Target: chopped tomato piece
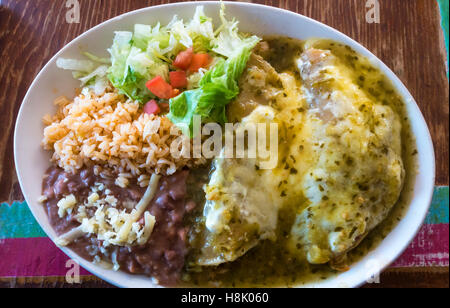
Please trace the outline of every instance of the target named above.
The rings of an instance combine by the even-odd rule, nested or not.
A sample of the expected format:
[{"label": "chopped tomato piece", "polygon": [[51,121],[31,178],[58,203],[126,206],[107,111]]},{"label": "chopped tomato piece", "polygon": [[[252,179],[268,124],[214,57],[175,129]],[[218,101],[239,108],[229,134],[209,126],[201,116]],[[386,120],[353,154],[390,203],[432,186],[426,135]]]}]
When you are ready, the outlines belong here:
[{"label": "chopped tomato piece", "polygon": [[173,91],[173,87],[169,84],[160,76],[156,76],[156,77],[146,83],[146,87],[156,96],[162,99],[169,99],[172,97]]},{"label": "chopped tomato piece", "polygon": [[187,80],[185,71],[174,71],[169,73],[170,81],[172,87],[177,88],[185,88],[187,85]]},{"label": "chopped tomato piece", "polygon": [[193,72],[197,72],[200,68],[204,68],[208,66],[209,65],[211,60],[209,55],[204,53],[199,53],[201,54],[194,54],[192,58],[192,60],[189,67],[189,71],[195,73]]},{"label": "chopped tomato piece", "polygon": [[188,69],[190,65],[194,54],[193,49],[192,47],[184,51],[181,51],[177,56],[173,64],[176,67],[184,70]]},{"label": "chopped tomato piece", "polygon": [[152,114],[156,115],[160,113],[162,111],[155,100],[150,100],[146,105],[145,103],[144,109],[143,107],[144,112],[148,114]]}]

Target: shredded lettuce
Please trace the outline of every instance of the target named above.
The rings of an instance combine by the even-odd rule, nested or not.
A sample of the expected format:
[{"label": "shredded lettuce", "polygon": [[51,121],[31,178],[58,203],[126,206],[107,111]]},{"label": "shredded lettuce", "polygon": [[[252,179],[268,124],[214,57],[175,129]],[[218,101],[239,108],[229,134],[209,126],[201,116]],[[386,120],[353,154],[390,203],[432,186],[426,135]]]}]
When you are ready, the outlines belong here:
[{"label": "shredded lettuce", "polygon": [[176,15],[167,26],[161,26],[159,23],[153,27],[139,24],[135,25],[134,32],[116,32],[112,47],[108,50],[111,56],[112,64],[108,74],[109,79],[115,88],[129,97],[142,103],[146,103],[150,99],[154,97],[145,85],[147,81],[159,75],[168,82],[169,66],[178,53],[192,46],[196,52],[206,52],[212,49],[214,36],[212,20],[204,15],[203,6],[198,6],[192,20],[186,23]]},{"label": "shredded lettuce", "polygon": [[98,95],[104,93],[109,84],[107,77],[108,67],[107,65],[99,65],[105,62],[105,59],[101,59],[90,54],[88,55],[85,56],[92,60],[82,60],[59,58],[57,60],[56,65],[60,68],[73,71],[73,78],[81,80],[81,87],[88,87],[92,89]]},{"label": "shredded lettuce", "polygon": [[105,64],[109,65],[111,64],[111,60],[107,58],[101,58],[92,54],[88,52],[83,52],[82,54],[88,58],[93,61],[101,64]]},{"label": "shredded lettuce", "polygon": [[226,20],[222,9],[221,13],[222,23],[221,30],[216,38],[211,41],[215,44],[212,50],[224,56],[228,59],[219,59],[210,71],[206,72],[199,82],[199,88],[187,91],[170,100],[170,113],[166,116],[175,124],[188,136],[193,136],[193,124],[194,116],[201,116],[203,122],[214,122],[222,124],[227,121],[226,112],[226,105],[239,94],[239,90],[238,81],[244,70],[249,59],[252,50],[260,40],[257,36],[252,36],[248,37],[238,32],[237,23],[234,21],[230,22]]},{"label": "shredded lettuce", "polygon": [[133,33],[125,31],[116,31],[113,44],[108,50],[111,56],[111,62],[112,64],[108,71],[108,77],[114,87],[116,87],[123,94],[125,94],[129,97],[136,100],[145,98],[150,96],[149,91],[145,92],[145,80],[144,83],[144,87],[139,87],[139,84],[144,81],[142,77],[136,69],[130,62],[136,57],[138,56],[139,49],[133,47]]},{"label": "shredded lettuce", "polygon": [[208,70],[203,68],[188,76],[188,90],[170,100],[170,108],[169,119],[183,130],[185,134],[192,136],[193,122],[193,117],[197,115],[201,116],[203,121],[223,123],[227,120],[225,110],[226,105],[239,94],[238,81],[246,65],[252,50],[259,41],[259,37],[246,35],[238,32],[238,22],[234,20],[226,20],[225,15],[225,8],[223,4],[220,12],[221,26],[215,30],[212,19],[205,14],[203,6],[199,5],[196,9],[193,18],[186,23],[176,15],[165,27],[158,23],[154,26],[139,24],[135,25],[133,31],[116,31],[112,46],[108,50],[110,59],[101,58],[87,52],[83,53],[87,60],[61,59],[56,60],[58,67],[73,71],[73,76],[80,80],[82,86],[94,89],[97,94],[101,94],[111,84],[123,94],[134,100],[143,104],[156,97],[146,88],[146,82],[159,75],[168,82],[172,62],[180,51],[192,47],[196,53],[208,53],[213,60]]},{"label": "shredded lettuce", "polygon": [[72,59],[58,58],[56,62],[56,65],[60,68],[68,70],[77,71],[86,73],[87,72],[92,72],[95,68],[95,64],[93,61],[89,60],[78,60]]},{"label": "shredded lettuce", "polygon": [[194,50],[197,52],[206,52],[211,51],[212,47],[212,41],[215,37],[214,32],[214,27],[211,18],[207,17],[204,12],[203,6],[198,6],[195,12],[194,16],[190,22],[186,27],[187,31],[192,39]]}]

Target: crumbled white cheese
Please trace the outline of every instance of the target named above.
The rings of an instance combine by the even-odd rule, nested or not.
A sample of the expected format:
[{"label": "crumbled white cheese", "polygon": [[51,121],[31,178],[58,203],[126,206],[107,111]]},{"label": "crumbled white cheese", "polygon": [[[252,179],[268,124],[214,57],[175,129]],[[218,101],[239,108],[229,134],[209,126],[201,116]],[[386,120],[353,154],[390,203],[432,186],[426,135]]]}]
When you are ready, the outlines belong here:
[{"label": "crumbled white cheese", "polygon": [[57,205],[59,209],[58,212],[59,217],[62,218],[68,213],[70,214],[74,208],[77,203],[77,201],[74,195],[72,194],[58,201]]},{"label": "crumbled white cheese", "polygon": [[100,199],[99,195],[95,192],[93,192],[88,198],[88,203],[92,204],[99,200]]},{"label": "crumbled white cheese", "polygon": [[37,202],[38,200],[38,203],[43,203],[48,200],[47,196],[43,195],[42,195],[38,198]]},{"label": "crumbled white cheese", "polygon": [[105,190],[105,188],[104,184],[100,183],[98,183],[98,182],[94,184],[93,191],[101,191]]},{"label": "crumbled white cheese", "polygon": [[114,207],[116,207],[118,202],[118,201],[114,196],[110,195],[109,195],[105,197],[105,201],[110,205]]},{"label": "crumbled white cheese", "polygon": [[[123,246],[142,245],[146,243],[153,231],[154,226],[156,222],[155,218],[146,210],[150,202],[154,197],[156,193],[160,177],[154,174],[151,178],[150,183],[143,197],[131,212],[127,213],[125,209],[121,211],[115,208],[118,201],[113,195],[106,196],[104,199],[100,199],[97,193],[93,192],[88,198],[87,204],[79,206],[76,218],[81,224],[81,226],[60,237],[56,243],[61,246],[66,246],[76,238],[86,234],[96,234],[98,239],[102,241],[105,247],[112,245]],[[94,216],[90,217],[86,216],[86,207],[96,208]],[[139,219],[143,216],[144,220],[144,224],[139,223]]]},{"label": "crumbled white cheese", "polygon": [[118,177],[115,182],[116,185],[120,187],[125,188],[128,186],[129,182],[129,180],[127,178],[123,177]]}]

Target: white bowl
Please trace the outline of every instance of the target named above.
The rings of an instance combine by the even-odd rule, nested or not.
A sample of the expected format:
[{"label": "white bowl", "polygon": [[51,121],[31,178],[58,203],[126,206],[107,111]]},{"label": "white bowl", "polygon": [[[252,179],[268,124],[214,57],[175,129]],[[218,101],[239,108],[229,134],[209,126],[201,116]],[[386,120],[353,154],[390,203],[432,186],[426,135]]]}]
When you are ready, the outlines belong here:
[{"label": "white bowl", "polygon": [[[266,6],[244,3],[226,3],[228,16],[236,17],[240,22],[241,30],[261,35],[278,34],[300,39],[315,37],[328,38],[344,43],[371,60],[392,82],[404,99],[412,125],[412,129],[417,141],[419,171],[415,179],[415,187],[413,199],[405,216],[390,234],[385,238],[381,244],[360,261],[352,266],[349,271],[327,280],[305,285],[309,287],[358,287],[369,279],[372,273],[385,268],[399,256],[414,238],[425,218],[431,201],[435,175],[435,163],[433,145],[426,123],[418,107],[410,93],[392,71],[364,47],[343,34],[325,25],[306,17],[288,11]],[[74,90],[80,84],[72,78],[71,74],[56,67],[56,57],[80,58],[80,49],[106,56],[106,50],[112,43],[114,31],[121,30],[132,30],[135,23],[153,24],[159,21],[167,24],[175,13],[185,19],[191,18],[198,3],[189,2],[151,7],[131,12],[102,23],[78,37],[66,46],[52,58],[36,77],[23,101],[16,124],[14,140],[14,149],[17,174],[25,198],[34,216],[49,237],[54,240],[56,235],[49,223],[45,209],[36,201],[41,194],[42,177],[49,165],[49,154],[40,147],[43,134],[42,116],[54,112],[53,100],[62,95],[69,97],[75,95]],[[148,277],[131,275],[123,272],[116,272],[99,267],[79,257],[70,249],[62,248],[65,253],[90,272],[114,285],[122,287],[157,287]],[[219,2],[202,2],[208,15],[218,20]],[[377,260],[375,265],[370,260]]]}]

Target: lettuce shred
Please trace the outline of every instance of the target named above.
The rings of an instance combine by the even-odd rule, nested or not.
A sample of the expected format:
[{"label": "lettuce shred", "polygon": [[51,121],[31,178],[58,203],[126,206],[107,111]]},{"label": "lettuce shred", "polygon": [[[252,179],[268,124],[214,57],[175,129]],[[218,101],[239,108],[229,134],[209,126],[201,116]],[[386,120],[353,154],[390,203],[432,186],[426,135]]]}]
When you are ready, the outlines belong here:
[{"label": "lettuce shred", "polygon": [[108,50],[109,58],[101,58],[86,52],[82,53],[87,59],[83,60],[67,59],[61,58],[57,60],[58,67],[73,71],[74,77],[80,80],[82,87],[90,87],[100,94],[111,84],[121,93],[143,104],[156,97],[146,88],[146,82],[159,75],[168,82],[172,62],[180,51],[192,47],[196,53],[208,53],[213,60],[209,70],[203,69],[188,76],[188,90],[170,100],[170,112],[167,116],[175,124],[182,129],[185,134],[192,135],[193,117],[198,114],[204,121],[222,123],[226,122],[225,106],[239,94],[238,81],[247,63],[253,48],[261,40],[256,36],[249,36],[238,31],[238,22],[234,20],[226,20],[225,15],[225,5],[221,6],[220,15],[221,25],[214,30],[213,20],[205,15],[203,6],[196,6],[195,14],[190,21],[185,22],[176,15],[165,27],[158,23],[153,26],[140,24],[136,24],[133,31],[119,31],[115,32],[113,43]]},{"label": "lettuce shred", "polygon": [[201,116],[203,122],[214,122],[222,124],[227,123],[226,110],[226,105],[239,94],[239,90],[238,81],[244,70],[251,54],[252,50],[261,39],[256,36],[247,36],[238,32],[238,22],[234,21],[227,21],[225,16],[223,8],[221,14],[222,25],[219,29],[217,36],[211,41],[212,45],[212,50],[216,53],[224,57],[218,60],[211,70],[207,71],[200,80],[198,88],[186,91],[174,98],[170,100],[170,112],[167,117],[180,128],[185,135],[193,136],[193,124],[194,116]]}]

